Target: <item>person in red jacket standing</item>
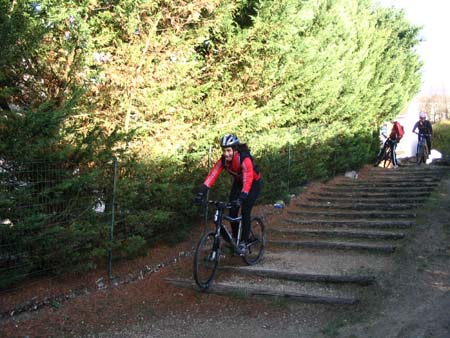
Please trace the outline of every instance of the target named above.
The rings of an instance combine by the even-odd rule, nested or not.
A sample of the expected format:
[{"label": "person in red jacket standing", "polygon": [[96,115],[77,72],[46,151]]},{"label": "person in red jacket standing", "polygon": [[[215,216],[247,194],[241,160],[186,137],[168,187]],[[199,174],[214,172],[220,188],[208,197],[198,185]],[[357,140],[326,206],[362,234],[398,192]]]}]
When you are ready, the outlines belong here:
[{"label": "person in red jacket standing", "polygon": [[[380,151],[374,166],[378,166],[382,159],[379,154],[384,154],[388,147],[391,151],[391,161],[394,168],[398,168],[398,163],[397,159],[396,152],[397,145],[400,141],[404,134],[404,129],[402,125],[397,121],[393,121],[391,131],[389,136],[385,142],[383,147]],[[385,137],[387,135],[383,134]]]},{"label": "person in red jacket standing", "polygon": [[[255,168],[249,148],[246,144],[241,144],[237,136],[232,134],[227,134],[221,138],[220,144],[222,149],[222,156],[215,164],[208,174],[195,198],[196,203],[202,203],[209,189],[213,186],[220,174],[224,168],[234,179],[229,196],[229,200],[234,206],[230,211],[230,217],[237,217],[241,207],[242,221],[242,241],[239,248],[242,254],[247,248],[247,244],[250,231],[251,219],[251,211],[261,191],[262,185],[261,174],[257,168]],[[237,238],[238,224],[232,224],[232,233],[234,238]]]},{"label": "person in red jacket standing", "polygon": [[403,136],[404,132],[403,126],[397,121],[393,121],[393,124],[389,138],[389,145],[391,149],[391,159],[393,167],[396,168],[398,167],[398,163],[396,153],[397,144],[398,144]]}]

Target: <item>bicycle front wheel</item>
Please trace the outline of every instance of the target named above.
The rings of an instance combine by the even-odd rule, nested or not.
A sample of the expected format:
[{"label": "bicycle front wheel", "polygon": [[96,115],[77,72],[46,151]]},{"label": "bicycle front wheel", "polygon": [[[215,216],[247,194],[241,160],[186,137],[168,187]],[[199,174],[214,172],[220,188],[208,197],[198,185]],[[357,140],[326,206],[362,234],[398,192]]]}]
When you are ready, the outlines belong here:
[{"label": "bicycle front wheel", "polygon": [[420,145],[419,148],[417,156],[417,164],[426,163],[426,160],[428,156],[427,147],[423,145]]},{"label": "bicycle front wheel", "polygon": [[215,232],[211,232],[203,235],[197,245],[194,258],[194,265],[193,272],[195,281],[198,286],[203,290],[209,288],[214,278],[217,271],[219,260],[220,253],[219,250],[218,239],[215,238]]},{"label": "bicycle front wheel", "polygon": [[251,225],[249,237],[248,252],[243,258],[246,263],[250,265],[253,265],[259,262],[262,258],[264,253],[266,242],[266,237],[265,226],[262,220],[258,217],[253,217],[251,221]]},{"label": "bicycle front wheel", "polygon": [[376,160],[374,164],[375,167],[379,166],[379,165],[384,158],[385,156],[385,150],[386,149],[382,148],[377,155],[377,156]]}]

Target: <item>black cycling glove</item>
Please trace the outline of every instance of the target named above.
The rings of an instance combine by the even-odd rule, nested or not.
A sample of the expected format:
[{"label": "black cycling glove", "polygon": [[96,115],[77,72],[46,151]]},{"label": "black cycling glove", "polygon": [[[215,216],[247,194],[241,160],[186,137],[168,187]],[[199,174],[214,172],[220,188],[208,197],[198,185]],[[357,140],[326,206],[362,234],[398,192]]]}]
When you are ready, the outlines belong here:
[{"label": "black cycling glove", "polygon": [[197,204],[201,204],[203,203],[209,189],[206,185],[202,184],[202,185],[199,190],[199,191],[196,195],[194,199],[194,203]]},{"label": "black cycling glove", "polygon": [[232,207],[240,207],[243,203],[246,198],[247,198],[248,194],[249,193],[241,192],[239,196],[239,197],[235,200],[230,203],[234,206]]}]

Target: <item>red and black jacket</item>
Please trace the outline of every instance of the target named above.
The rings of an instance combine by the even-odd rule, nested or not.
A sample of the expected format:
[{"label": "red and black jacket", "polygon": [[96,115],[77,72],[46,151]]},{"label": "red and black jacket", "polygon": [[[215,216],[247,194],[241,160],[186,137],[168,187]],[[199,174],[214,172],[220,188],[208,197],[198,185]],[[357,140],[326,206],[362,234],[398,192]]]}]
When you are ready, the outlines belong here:
[{"label": "red and black jacket", "polygon": [[232,161],[228,162],[222,156],[215,164],[207,176],[203,184],[209,188],[213,186],[223,169],[224,169],[234,177],[234,179],[241,183],[242,183],[242,192],[249,193],[250,190],[254,181],[258,181],[261,177],[261,175],[258,170],[255,169],[251,155],[248,153],[240,153],[239,151],[235,151]]}]

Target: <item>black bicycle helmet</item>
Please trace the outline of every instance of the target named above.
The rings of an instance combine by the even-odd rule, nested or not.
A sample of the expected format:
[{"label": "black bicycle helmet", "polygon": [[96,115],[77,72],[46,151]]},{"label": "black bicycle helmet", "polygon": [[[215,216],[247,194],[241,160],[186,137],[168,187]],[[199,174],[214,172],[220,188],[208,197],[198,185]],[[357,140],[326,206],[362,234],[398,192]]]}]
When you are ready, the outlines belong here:
[{"label": "black bicycle helmet", "polygon": [[222,148],[231,147],[235,148],[237,146],[241,143],[240,142],[237,136],[233,134],[225,134],[221,139],[221,140],[220,144]]}]

